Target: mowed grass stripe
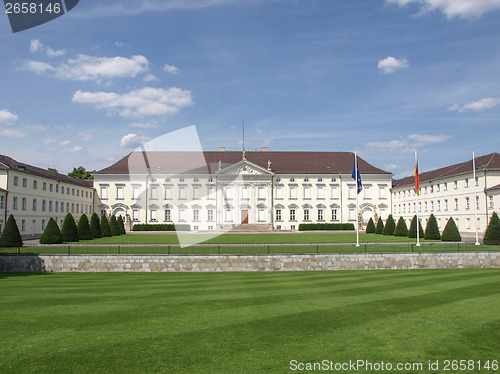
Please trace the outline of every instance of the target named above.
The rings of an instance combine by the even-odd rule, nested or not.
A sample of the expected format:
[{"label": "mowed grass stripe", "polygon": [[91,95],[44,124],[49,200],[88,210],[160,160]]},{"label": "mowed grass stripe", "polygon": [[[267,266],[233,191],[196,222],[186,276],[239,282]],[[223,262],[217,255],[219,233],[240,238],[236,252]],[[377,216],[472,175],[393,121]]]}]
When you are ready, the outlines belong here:
[{"label": "mowed grass stripe", "polygon": [[[449,344],[453,352],[462,355],[471,351],[466,346],[477,338],[474,332],[495,324],[500,278],[499,270],[448,270],[321,273],[222,274],[58,274],[47,276],[16,277],[4,276],[0,284],[4,338],[0,346],[3,359],[0,365],[1,372],[41,372],[46,371],[103,372],[287,372],[290,359],[304,360],[377,357],[387,361],[395,357],[403,359],[428,356],[436,338],[427,328],[441,326],[439,332],[447,331],[450,338],[462,340],[462,351],[456,352],[456,344]],[[467,318],[475,320],[474,329],[457,330],[455,324]],[[32,318],[16,318],[16,311],[24,308]],[[490,351],[480,351],[484,354],[493,354],[495,334],[489,337]],[[61,294],[71,297],[75,304],[59,303]],[[46,310],[39,310],[43,301],[40,292],[47,297]],[[3,303],[6,298],[17,298],[17,303]],[[23,304],[31,298],[37,298],[35,305]],[[414,341],[410,348],[404,348],[409,337]],[[474,314],[473,305],[480,303],[482,307]],[[205,298],[199,290],[207,291]]]}]

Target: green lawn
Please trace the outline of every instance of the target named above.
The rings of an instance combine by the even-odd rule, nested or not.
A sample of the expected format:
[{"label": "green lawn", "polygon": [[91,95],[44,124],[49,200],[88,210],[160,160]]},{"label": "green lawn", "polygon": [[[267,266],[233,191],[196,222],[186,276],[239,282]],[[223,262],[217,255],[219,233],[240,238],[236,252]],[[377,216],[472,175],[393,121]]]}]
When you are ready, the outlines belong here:
[{"label": "green lawn", "polygon": [[[369,271],[262,273],[109,273],[0,274],[0,373],[274,373],[305,372],[290,370],[292,359],[299,363],[328,361],[341,362],[367,360],[373,363],[423,363],[423,370],[404,370],[400,373],[498,373],[499,370],[477,370],[477,362],[499,360],[500,322],[500,269],[462,270]],[[474,360],[475,370],[444,371],[445,360]],[[433,371],[427,369],[428,361],[440,363],[440,370]]]}]

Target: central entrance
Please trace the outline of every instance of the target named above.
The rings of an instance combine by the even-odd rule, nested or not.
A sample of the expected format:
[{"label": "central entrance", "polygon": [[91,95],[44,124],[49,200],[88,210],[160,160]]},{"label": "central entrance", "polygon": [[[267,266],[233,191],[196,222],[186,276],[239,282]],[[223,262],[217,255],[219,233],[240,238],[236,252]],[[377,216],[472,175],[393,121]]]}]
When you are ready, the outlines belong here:
[{"label": "central entrance", "polygon": [[241,210],[241,224],[248,224],[248,210]]}]

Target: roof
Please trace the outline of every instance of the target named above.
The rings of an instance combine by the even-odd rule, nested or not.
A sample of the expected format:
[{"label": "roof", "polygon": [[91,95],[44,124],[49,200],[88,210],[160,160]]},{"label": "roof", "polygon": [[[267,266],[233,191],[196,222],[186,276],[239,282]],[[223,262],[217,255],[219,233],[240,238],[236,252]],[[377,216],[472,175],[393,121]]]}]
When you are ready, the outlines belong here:
[{"label": "roof", "polygon": [[17,161],[8,156],[0,155],[0,170],[14,170],[18,172],[50,179],[57,181],[89,188],[93,188],[93,180],[83,180],[71,177],[67,175],[62,174],[23,163]]},{"label": "roof", "polygon": [[486,189],[486,191],[488,191],[500,189],[500,184],[493,186]]},{"label": "roof", "polygon": [[[427,172],[420,172],[419,177],[420,183],[433,181],[439,179],[448,178],[464,174],[471,173],[473,168],[473,160],[471,159],[465,162],[456,164]],[[493,153],[475,158],[476,171],[493,170],[500,170],[500,153]],[[393,181],[393,187],[400,187],[410,185],[414,185],[415,181],[414,175]]]},{"label": "roof", "polygon": [[[222,168],[235,164],[242,160],[242,152],[230,151],[184,152],[169,151],[151,151],[144,154],[140,152],[132,152],[114,164],[95,173],[96,174],[116,174],[147,173],[148,168],[154,173],[212,174],[219,170],[219,161]],[[250,151],[246,153],[246,160],[267,169],[269,160],[271,164],[270,169],[276,174],[291,174],[295,173],[306,174],[324,174],[353,173],[354,153],[350,152],[293,152],[271,151]],[[381,174],[390,176],[391,173],[378,168],[358,157],[359,171],[363,174]]]}]

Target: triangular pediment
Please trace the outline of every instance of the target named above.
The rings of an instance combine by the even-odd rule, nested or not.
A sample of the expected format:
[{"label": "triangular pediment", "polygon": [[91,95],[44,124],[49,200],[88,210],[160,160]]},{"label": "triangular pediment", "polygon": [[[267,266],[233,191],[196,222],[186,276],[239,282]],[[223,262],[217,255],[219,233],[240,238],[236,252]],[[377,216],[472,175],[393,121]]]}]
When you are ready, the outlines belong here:
[{"label": "triangular pediment", "polygon": [[255,176],[260,176],[273,175],[275,173],[247,160],[242,160],[238,162],[229,166],[218,171],[217,172],[218,175],[234,175]]}]

